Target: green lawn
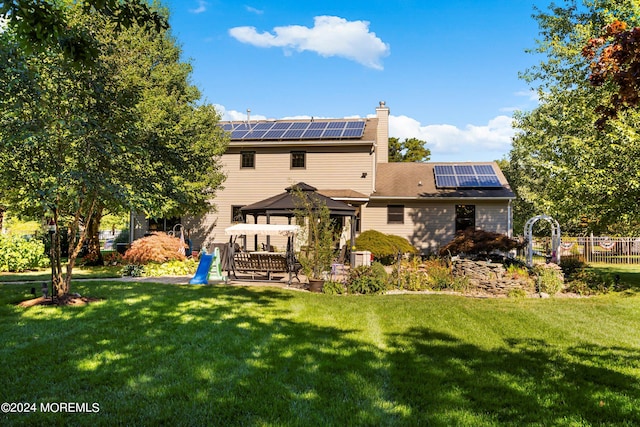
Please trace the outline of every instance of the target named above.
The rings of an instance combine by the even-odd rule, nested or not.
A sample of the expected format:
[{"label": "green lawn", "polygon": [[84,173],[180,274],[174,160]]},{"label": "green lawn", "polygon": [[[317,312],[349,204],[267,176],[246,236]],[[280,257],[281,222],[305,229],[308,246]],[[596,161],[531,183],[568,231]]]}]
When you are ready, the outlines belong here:
[{"label": "green lawn", "polygon": [[334,296],[261,287],[185,286],[124,282],[75,282],[73,291],[105,299],[87,306],[18,308],[14,303],[29,297],[30,285],[0,284],[0,367],[0,401],[42,404],[69,402],[99,405],[99,413],[0,413],[1,425],[377,425],[630,425],[640,425],[640,296],[636,292],[581,299],[477,299],[446,295]]}]

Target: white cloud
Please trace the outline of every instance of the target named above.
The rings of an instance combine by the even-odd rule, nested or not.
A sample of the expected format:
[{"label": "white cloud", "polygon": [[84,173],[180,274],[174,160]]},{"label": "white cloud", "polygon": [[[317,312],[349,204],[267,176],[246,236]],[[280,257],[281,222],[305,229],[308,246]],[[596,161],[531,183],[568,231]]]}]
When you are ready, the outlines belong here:
[{"label": "white cloud", "polygon": [[530,101],[537,103],[540,101],[538,91],[531,89],[527,91],[519,91],[515,93],[516,96],[525,97]]},{"label": "white cloud", "polygon": [[265,11],[247,5],[245,8],[248,12],[253,13],[258,15],[262,15],[264,12]]},{"label": "white cloud", "polygon": [[[247,120],[247,111],[242,112],[234,110],[227,110],[223,105],[216,104],[215,107],[221,116],[221,120],[226,121],[240,121]],[[250,114],[250,120],[267,120],[267,116],[259,115]]]},{"label": "white cloud", "polygon": [[311,28],[298,25],[275,27],[272,32],[258,32],[255,27],[244,26],[231,28],[228,33],[240,42],[264,48],[275,47],[282,47],[287,55],[293,50],[300,52],[305,51],[311,51],[325,57],[338,56],[355,61],[367,67],[382,70],[383,68],[381,59],[389,54],[390,50],[389,45],[385,43],[373,33],[369,31],[369,21],[347,21],[346,19],[334,16],[318,16],[314,18],[314,26]]},{"label": "white cloud", "polygon": [[432,151],[431,160],[436,161],[487,161],[499,159],[508,153],[511,147],[511,139],[515,132],[512,126],[512,117],[501,115],[492,119],[485,125],[468,125],[462,129],[449,124],[423,125],[415,119],[405,116],[395,116],[391,115],[389,121],[389,135],[400,139],[411,138],[417,138],[427,142],[426,147]]},{"label": "white cloud", "polygon": [[[389,137],[396,137],[402,140],[406,138],[417,138],[427,142],[426,147],[431,149],[431,161],[491,161],[500,159],[508,154],[511,148],[511,141],[516,131],[512,126],[512,117],[500,115],[490,120],[484,125],[468,125],[463,128],[448,124],[422,125],[418,120],[404,115],[398,116],[391,115],[389,119]],[[221,113],[221,120],[247,120],[247,115],[246,111],[227,110],[224,106],[216,105],[216,109]],[[278,119],[308,119],[312,116],[304,115],[282,117]],[[262,115],[251,114],[251,120],[274,120]],[[345,118],[360,118],[360,116],[350,116]],[[375,115],[368,115],[367,117],[375,117]],[[319,119],[329,117],[314,117]]]},{"label": "white cloud", "polygon": [[194,14],[198,14],[203,13],[207,10],[208,3],[206,1],[202,0],[198,0],[198,6],[197,8],[189,9],[189,12]]}]

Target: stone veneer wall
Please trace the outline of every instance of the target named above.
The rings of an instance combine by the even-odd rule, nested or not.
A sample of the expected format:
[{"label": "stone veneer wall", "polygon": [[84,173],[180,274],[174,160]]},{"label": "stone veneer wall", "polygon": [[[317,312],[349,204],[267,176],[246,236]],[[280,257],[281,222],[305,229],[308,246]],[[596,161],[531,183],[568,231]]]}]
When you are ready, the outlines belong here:
[{"label": "stone veneer wall", "polygon": [[523,290],[527,293],[536,293],[534,277],[527,278],[509,274],[501,263],[490,262],[486,261],[475,261],[467,259],[459,259],[452,262],[452,272],[455,277],[464,276],[470,281],[470,291],[480,293],[495,295],[508,295],[511,290]]}]

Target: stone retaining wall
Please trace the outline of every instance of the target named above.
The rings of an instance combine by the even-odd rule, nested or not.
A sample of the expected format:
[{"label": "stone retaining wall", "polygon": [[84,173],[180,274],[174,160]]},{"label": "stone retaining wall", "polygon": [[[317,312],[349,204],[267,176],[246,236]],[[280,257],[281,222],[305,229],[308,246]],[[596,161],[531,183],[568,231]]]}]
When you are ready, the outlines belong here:
[{"label": "stone retaining wall", "polygon": [[536,292],[535,283],[535,279],[530,277],[523,277],[508,273],[502,264],[488,261],[475,261],[467,259],[460,259],[452,261],[452,272],[455,277],[464,276],[469,280],[471,293],[482,293],[494,295],[508,295],[511,291],[518,290],[522,290],[529,294]]}]

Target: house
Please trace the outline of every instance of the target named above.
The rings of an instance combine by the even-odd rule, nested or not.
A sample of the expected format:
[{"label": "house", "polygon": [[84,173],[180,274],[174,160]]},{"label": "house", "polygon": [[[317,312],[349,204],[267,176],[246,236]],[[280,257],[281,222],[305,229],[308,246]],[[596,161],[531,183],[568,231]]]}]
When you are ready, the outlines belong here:
[{"label": "house", "polygon": [[[170,231],[179,222],[187,229],[196,249],[227,241],[224,229],[244,220],[242,208],[281,193],[288,187],[301,182],[316,188],[321,194],[356,207],[356,232],[372,229],[405,237],[424,253],[434,252],[452,239],[457,231],[470,227],[508,234],[512,232],[511,202],[515,197],[496,162],[432,163],[388,163],[389,108],[381,101],[374,117],[362,119],[322,119],[220,122],[221,127],[230,132],[231,139],[227,150],[221,160],[228,178],[214,200],[216,209],[201,217],[166,220],[148,220],[139,216],[135,218],[133,232],[135,239],[152,229]],[[269,218],[274,223],[286,223],[289,218]],[[247,242],[248,249],[256,249],[257,242]]]}]

